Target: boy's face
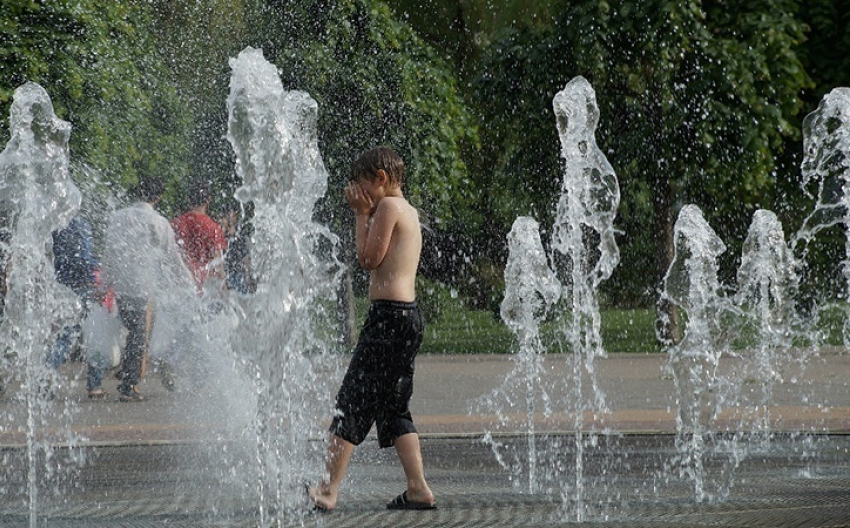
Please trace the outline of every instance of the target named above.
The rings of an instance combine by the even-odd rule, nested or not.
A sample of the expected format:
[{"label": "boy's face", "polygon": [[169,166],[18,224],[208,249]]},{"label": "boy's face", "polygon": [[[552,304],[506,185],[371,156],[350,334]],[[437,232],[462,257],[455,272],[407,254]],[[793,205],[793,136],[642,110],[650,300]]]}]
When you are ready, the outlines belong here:
[{"label": "boy's face", "polygon": [[377,176],[373,178],[363,177],[357,178],[356,181],[367,195],[371,198],[374,203],[383,198],[386,193],[385,187],[388,179],[383,170],[379,170]]},{"label": "boy's face", "polygon": [[375,182],[367,178],[359,178],[355,181],[362,189],[365,194],[371,198],[373,202],[376,201],[376,190]]}]

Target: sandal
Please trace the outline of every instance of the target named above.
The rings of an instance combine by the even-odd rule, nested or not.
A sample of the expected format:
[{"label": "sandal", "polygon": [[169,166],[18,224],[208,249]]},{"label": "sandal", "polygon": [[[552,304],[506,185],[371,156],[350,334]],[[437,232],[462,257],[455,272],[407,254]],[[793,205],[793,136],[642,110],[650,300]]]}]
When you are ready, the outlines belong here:
[{"label": "sandal", "polygon": [[88,398],[92,400],[101,400],[105,399],[108,395],[103,389],[97,388],[99,389],[88,390]]},{"label": "sandal", "polygon": [[137,387],[134,386],[129,392],[122,392],[119,396],[118,401],[123,402],[140,402],[145,401],[145,397],[141,394]]},{"label": "sandal", "polygon": [[407,490],[397,496],[390,502],[386,506],[387,509],[392,510],[432,510],[437,508],[436,502],[415,502],[408,499]]}]

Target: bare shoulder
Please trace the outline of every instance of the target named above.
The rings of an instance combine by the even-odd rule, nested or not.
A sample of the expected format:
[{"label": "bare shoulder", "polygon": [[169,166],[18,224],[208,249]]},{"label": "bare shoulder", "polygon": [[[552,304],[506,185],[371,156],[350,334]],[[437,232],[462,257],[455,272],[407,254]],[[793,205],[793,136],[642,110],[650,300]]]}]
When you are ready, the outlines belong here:
[{"label": "bare shoulder", "polygon": [[418,220],[418,212],[405,198],[401,197],[388,196],[382,199],[378,204],[377,211],[395,216],[400,220],[409,218]]}]

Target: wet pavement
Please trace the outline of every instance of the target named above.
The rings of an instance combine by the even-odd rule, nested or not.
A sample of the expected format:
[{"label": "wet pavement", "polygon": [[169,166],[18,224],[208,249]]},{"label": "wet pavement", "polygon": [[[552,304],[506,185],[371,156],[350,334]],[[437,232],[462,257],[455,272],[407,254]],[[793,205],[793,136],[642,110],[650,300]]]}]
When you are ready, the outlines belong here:
[{"label": "wet pavement", "polygon": [[[661,355],[613,355],[596,361],[596,379],[609,408],[604,412],[591,408],[582,418],[582,456],[576,459],[575,415],[568,411],[572,368],[570,356],[548,356],[539,383],[548,390],[551,413],[544,413],[545,403],[535,406],[533,439],[539,455],[534,493],[530,493],[527,473],[528,417],[524,412],[488,414],[487,395],[510,377],[514,364],[505,356],[423,356],[418,360],[413,412],[421,433],[426,472],[440,504],[438,510],[425,512],[388,512],[383,505],[405,486],[393,450],[379,450],[373,437],[355,452],[337,511],[322,515],[285,515],[280,526],[642,526],[665,527],[704,526],[827,527],[850,526],[850,356],[826,352],[804,363],[791,360],[777,366],[778,378],[771,386],[770,423],[774,436],[767,442],[718,434],[713,456],[706,457],[703,500],[697,500],[693,478],[680,472],[675,437],[675,386]],[[239,409],[214,414],[196,412],[200,401],[210,402],[211,393],[178,386],[178,392],[166,392],[153,375],[141,385],[148,401],[130,404],[110,400],[93,402],[84,397],[81,365],[67,365],[59,372],[67,382],[57,388],[56,404],[75,407],[73,422],[44,428],[43,437],[66,438],[69,434],[86,446],[74,472],[63,470],[67,454],[81,450],[54,449],[50,461],[38,460],[37,468],[55,473],[42,475],[35,502],[27,489],[26,419],[12,385],[0,402],[0,463],[0,526],[98,527],[109,526],[247,527],[260,525],[255,484],[241,472],[252,454],[245,446],[222,440],[220,432],[233,425],[222,422]],[[764,410],[741,407],[723,412],[715,424],[718,429],[743,430]],[[524,464],[514,471],[499,465],[491,445],[481,441],[484,430],[493,431],[503,462]],[[723,366],[729,373],[744,368],[743,360],[728,359]],[[746,381],[737,390],[752,391],[763,388],[756,380]],[[581,493],[576,490],[576,460],[582,465]],[[328,371],[328,387],[337,383],[339,371]],[[589,392],[590,378],[585,372],[582,387]]]}]

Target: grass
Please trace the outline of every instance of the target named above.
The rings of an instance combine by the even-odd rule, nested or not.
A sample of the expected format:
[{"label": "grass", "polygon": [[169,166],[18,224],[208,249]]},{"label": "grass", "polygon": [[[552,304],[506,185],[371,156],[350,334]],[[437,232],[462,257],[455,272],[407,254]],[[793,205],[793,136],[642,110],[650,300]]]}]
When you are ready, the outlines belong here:
[{"label": "grass", "polygon": [[[460,301],[454,300],[443,305],[441,315],[437,320],[428,323],[424,340],[420,352],[425,353],[480,353],[502,354],[515,353],[518,347],[517,339],[504,323],[491,312],[465,309]],[[661,351],[655,337],[654,324],[655,315],[652,309],[634,309],[632,310],[602,310],[601,315],[601,334],[604,348],[610,352],[650,353]],[[561,347],[554,343],[557,326],[556,321],[542,324],[541,337],[549,353],[562,352]]]},{"label": "grass", "polygon": [[603,345],[608,352],[645,353],[661,352],[662,349],[656,338],[655,329],[656,314],[654,309],[606,309],[601,312],[601,334]]},{"label": "grass", "polygon": [[485,311],[465,310],[458,301],[442,307],[442,313],[437,321],[427,323],[423,343],[420,349],[420,353],[463,353],[476,354],[485,353],[502,354],[514,352],[517,346],[515,337],[501,320],[496,319],[491,312]]},{"label": "grass", "polygon": [[[504,323],[490,311],[467,309],[459,299],[443,298],[439,318],[427,322],[425,336],[419,353],[454,354],[514,354],[518,347],[517,339]],[[603,348],[610,353],[657,353],[664,352],[655,335],[655,309],[601,309],[601,335]],[[817,340],[823,344],[837,346],[842,345],[843,308],[832,308],[821,313],[814,332],[822,336]],[[555,339],[559,322],[545,322],[540,328],[541,338],[548,353],[567,352]],[[362,323],[368,306],[368,299],[359,299],[357,305],[358,323]],[[808,346],[813,340],[795,339],[794,346]],[[751,340],[743,339],[732,345],[740,347],[752,346]]]}]

